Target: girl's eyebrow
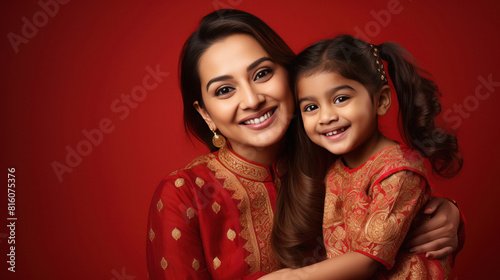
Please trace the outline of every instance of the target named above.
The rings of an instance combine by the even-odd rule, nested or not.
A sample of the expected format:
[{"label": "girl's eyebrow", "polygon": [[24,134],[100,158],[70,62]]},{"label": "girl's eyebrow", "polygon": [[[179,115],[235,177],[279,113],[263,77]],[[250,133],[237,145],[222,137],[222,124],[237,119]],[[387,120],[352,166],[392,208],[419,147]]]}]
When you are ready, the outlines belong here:
[{"label": "girl's eyebrow", "polygon": [[[339,85],[341,86],[334,87],[327,91],[327,94],[330,96],[334,94],[338,91],[344,89],[354,90],[355,89],[348,85]],[[315,101],[316,99],[315,97],[311,96],[308,96],[301,98],[298,100],[298,104],[300,104],[305,101]]]},{"label": "girl's eyebrow", "polygon": [[[250,64],[247,68],[247,72],[251,71],[253,69],[258,66],[258,65],[264,61],[269,61],[274,62],[273,60],[267,57],[262,57],[258,59]],[[230,75],[224,75],[222,76],[216,77],[212,79],[207,83],[206,88],[207,90],[207,92],[210,85],[215,82],[227,80],[234,78]]]}]

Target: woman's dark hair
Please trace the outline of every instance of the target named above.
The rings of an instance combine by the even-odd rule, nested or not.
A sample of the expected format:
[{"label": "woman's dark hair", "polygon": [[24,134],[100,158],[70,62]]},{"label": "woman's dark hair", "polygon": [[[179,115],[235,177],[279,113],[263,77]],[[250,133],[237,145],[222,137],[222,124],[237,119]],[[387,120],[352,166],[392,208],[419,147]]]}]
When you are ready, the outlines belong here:
[{"label": "woman's dark hair", "polygon": [[254,15],[238,10],[233,10],[225,9],[212,12],[204,17],[200,22],[199,27],[187,40],[184,45],[180,56],[179,65],[179,78],[183,100],[184,112],[184,124],[187,134],[191,134],[201,141],[212,151],[218,150],[210,141],[213,135],[205,122],[193,106],[194,101],[198,101],[200,106],[204,107],[201,91],[200,77],[198,68],[200,59],[206,50],[215,43],[228,37],[235,34],[247,34],[255,38],[257,41],[276,63],[288,69],[295,54],[284,41],[284,40],[265,23]]},{"label": "woman's dark hair", "polygon": [[[335,38],[317,42],[295,57],[293,68],[290,72],[294,89],[298,78],[324,72],[333,72],[363,84],[372,95],[388,83],[386,78],[381,76],[378,56],[387,61],[388,72],[395,89],[399,105],[398,122],[399,130],[405,144],[411,148],[419,151],[421,155],[429,160],[434,172],[443,177],[451,177],[457,174],[464,164],[462,158],[458,153],[457,137],[436,127],[434,119],[442,109],[438,99],[440,94],[436,85],[433,81],[423,76],[427,74],[417,66],[410,54],[400,46],[390,42],[375,46],[357,38],[347,35],[342,35]],[[302,224],[297,225],[297,221],[308,221],[309,225],[319,227],[314,237],[322,235],[322,226],[317,224],[322,221],[323,211],[314,205],[324,201],[325,186],[324,181],[327,163],[333,162],[327,158],[328,151],[318,152],[318,148],[308,139],[299,114],[298,115],[295,134],[295,152],[291,157],[288,178],[283,183],[281,195],[278,199],[272,244],[278,258],[287,267],[299,267],[310,264],[305,262],[303,258],[311,255],[311,249],[306,246],[312,242],[311,237],[304,236]],[[291,203],[303,198],[303,203]],[[311,212],[304,212],[308,209],[316,209]],[[279,201],[287,199],[291,201]]]}]

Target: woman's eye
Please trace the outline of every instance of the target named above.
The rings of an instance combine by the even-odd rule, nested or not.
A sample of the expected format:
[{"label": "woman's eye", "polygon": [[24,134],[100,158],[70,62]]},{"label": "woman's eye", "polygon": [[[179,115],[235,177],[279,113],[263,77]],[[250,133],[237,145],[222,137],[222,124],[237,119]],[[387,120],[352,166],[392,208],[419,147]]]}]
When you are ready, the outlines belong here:
[{"label": "woman's eye", "polygon": [[272,72],[272,70],[268,68],[267,68],[265,69],[264,69],[258,72],[255,76],[254,81],[255,81],[270,77],[270,75]]},{"label": "woman's eye", "polygon": [[349,98],[345,96],[341,96],[337,98],[336,98],[334,102],[336,104],[344,102],[348,100]]},{"label": "woman's eye", "polygon": [[216,89],[215,95],[218,96],[225,95],[229,93],[235,89],[231,87],[226,87],[228,86],[220,88],[217,91]]},{"label": "woman's eye", "polygon": [[310,112],[315,110],[318,109],[318,106],[314,105],[308,105],[304,107],[304,111],[306,112]]}]

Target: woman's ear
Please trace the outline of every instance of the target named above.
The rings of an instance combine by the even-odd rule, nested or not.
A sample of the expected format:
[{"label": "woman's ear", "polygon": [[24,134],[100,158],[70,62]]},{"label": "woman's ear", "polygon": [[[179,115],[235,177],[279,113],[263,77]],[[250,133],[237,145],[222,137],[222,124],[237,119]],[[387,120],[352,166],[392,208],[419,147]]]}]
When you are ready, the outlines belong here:
[{"label": "woman's ear", "polygon": [[194,103],[193,101],[193,105],[197,111],[205,121],[207,124],[210,130],[215,131],[217,128],[215,124],[211,118],[209,114],[204,107],[200,106],[199,102],[198,101],[195,101]]},{"label": "woman's ear", "polygon": [[377,95],[377,115],[381,116],[385,115],[388,111],[391,105],[391,91],[389,86],[388,85],[384,85],[380,90],[378,94]]}]

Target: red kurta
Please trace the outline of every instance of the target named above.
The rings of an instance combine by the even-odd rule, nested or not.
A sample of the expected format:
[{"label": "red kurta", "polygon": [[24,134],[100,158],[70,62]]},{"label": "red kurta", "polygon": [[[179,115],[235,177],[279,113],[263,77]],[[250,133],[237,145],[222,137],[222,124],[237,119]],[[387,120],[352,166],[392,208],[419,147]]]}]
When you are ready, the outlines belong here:
[{"label": "red kurta", "polygon": [[419,210],[429,198],[431,190],[425,178],[425,168],[419,155],[411,150],[396,146],[391,146],[376,154],[361,166],[355,169],[350,169],[343,164],[341,159],[337,160],[327,175],[324,219],[323,226],[325,244],[328,258],[348,252],[359,252],[376,260],[384,265],[377,272],[378,279],[442,279],[448,277],[450,268],[449,258],[439,261],[427,260],[424,255],[414,255],[398,251],[413,221],[415,226],[421,223],[425,217],[418,215]]},{"label": "red kurta", "polygon": [[273,172],[266,166],[251,162],[235,154],[227,145],[216,152],[202,156],[194,160],[184,169],[175,172],[162,181],[153,196],[148,222],[147,259],[149,279],[241,279],[249,275],[255,276],[278,269],[278,264],[272,254],[269,244],[276,198],[276,190],[272,179],[277,170],[275,166]]}]

